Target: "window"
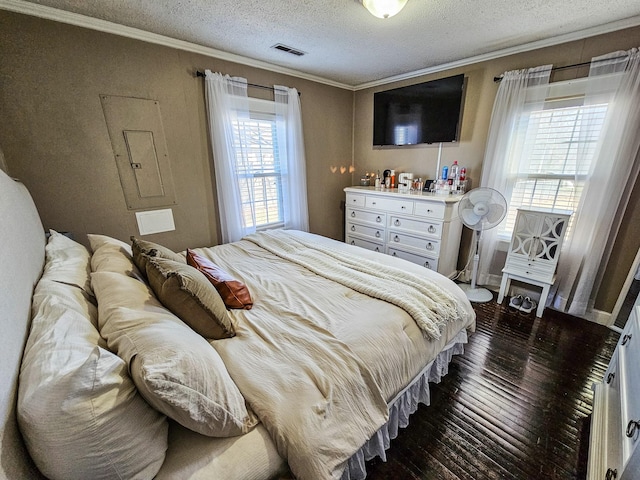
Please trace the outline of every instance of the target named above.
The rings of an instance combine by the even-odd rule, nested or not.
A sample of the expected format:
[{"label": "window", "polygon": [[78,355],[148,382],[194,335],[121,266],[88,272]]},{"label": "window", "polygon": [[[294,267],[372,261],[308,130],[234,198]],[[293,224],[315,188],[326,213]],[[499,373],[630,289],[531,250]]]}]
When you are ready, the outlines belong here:
[{"label": "window", "polygon": [[[606,100],[597,104],[584,105],[584,94],[579,93],[580,87],[579,81],[577,86],[559,85],[551,89],[542,109],[526,110],[520,117],[513,139],[511,152],[513,169],[508,182],[512,189],[507,216],[498,233],[501,238],[508,240],[512,234],[518,207],[529,207],[577,211],[584,185],[592,169],[592,164],[603,127],[608,105]],[[571,234],[573,215],[566,236]],[[557,89],[562,90],[553,95]],[[572,94],[566,95],[568,89]]]},{"label": "window", "polygon": [[275,115],[269,112],[268,102],[257,102],[251,101],[251,118],[245,119],[239,118],[234,125],[234,142],[237,153],[236,157],[237,179],[241,197],[244,226],[260,229],[282,226],[284,222],[282,194],[282,174],[277,140]]}]

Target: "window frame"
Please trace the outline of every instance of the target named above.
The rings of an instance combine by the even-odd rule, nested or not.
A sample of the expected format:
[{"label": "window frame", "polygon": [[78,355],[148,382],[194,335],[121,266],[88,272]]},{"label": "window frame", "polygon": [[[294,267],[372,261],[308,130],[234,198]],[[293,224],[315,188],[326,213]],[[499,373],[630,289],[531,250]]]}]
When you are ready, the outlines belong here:
[{"label": "window frame", "polygon": [[[242,181],[258,178],[265,178],[276,177],[277,186],[276,188],[278,192],[277,197],[278,217],[277,221],[253,225],[251,227],[258,231],[284,227],[285,222],[284,207],[283,184],[282,160],[279,156],[279,150],[277,147],[272,149],[275,160],[277,166],[276,173],[267,173],[263,172],[255,173],[241,173],[236,166],[236,179],[241,197],[243,192]],[[272,123],[272,128],[274,139],[277,139],[277,121],[276,117],[275,102],[268,100],[248,97],[248,111],[250,120],[267,121]],[[255,199],[248,202],[242,201],[242,205],[251,204],[255,205]],[[242,122],[243,118],[237,118],[236,122]],[[254,194],[255,190],[251,189],[251,194]],[[241,141],[235,145],[243,144]]]},{"label": "window frame", "polygon": [[[594,100],[609,104],[612,90],[610,81],[612,77],[619,82],[622,76],[621,73],[592,78],[587,77],[532,87],[526,90],[525,109],[522,114],[530,118],[532,113],[542,111],[538,108],[534,109],[528,107],[538,99],[544,96],[543,111],[547,110],[583,106],[587,93],[587,88],[592,105]],[[510,210],[512,202],[514,189],[519,180],[572,180],[588,180],[589,175],[584,173],[569,174],[565,173],[551,174],[538,174],[518,171],[518,173],[509,175],[513,180],[509,180],[510,185],[509,190],[510,197],[507,201]],[[512,237],[512,232],[507,232],[502,225],[497,233],[499,241],[500,250],[507,250]],[[575,207],[579,207],[580,199]],[[551,104],[554,108],[548,108]],[[521,124],[519,118],[517,124]]]}]

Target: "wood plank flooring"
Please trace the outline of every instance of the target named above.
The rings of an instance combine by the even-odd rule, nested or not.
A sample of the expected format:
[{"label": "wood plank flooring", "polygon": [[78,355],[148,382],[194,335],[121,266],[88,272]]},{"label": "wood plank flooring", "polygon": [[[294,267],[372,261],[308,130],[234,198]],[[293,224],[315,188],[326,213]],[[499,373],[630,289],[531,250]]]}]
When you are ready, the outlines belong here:
[{"label": "wood plank flooring", "polygon": [[477,330],[470,338],[463,355],[454,357],[447,376],[437,385],[431,384],[431,406],[422,405],[412,417],[410,425],[399,433],[387,453],[387,463],[377,458],[367,463],[367,480],[402,479],[460,479],[469,480],[500,479],[584,479],[586,472],[592,395],[591,384],[601,379],[617,342],[618,333],[590,322],[547,309],[542,319],[536,319],[535,312],[528,315],[509,309],[507,299],[501,307],[495,301],[474,305],[477,315]]}]

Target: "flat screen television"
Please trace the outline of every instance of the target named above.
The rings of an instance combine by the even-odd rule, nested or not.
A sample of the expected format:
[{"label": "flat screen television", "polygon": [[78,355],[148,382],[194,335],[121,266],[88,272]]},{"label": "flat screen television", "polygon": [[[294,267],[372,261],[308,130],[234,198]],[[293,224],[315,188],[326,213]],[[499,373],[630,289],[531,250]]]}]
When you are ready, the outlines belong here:
[{"label": "flat screen television", "polygon": [[464,74],[374,93],[374,113],[373,146],[390,146],[452,142],[459,141],[465,90]]}]

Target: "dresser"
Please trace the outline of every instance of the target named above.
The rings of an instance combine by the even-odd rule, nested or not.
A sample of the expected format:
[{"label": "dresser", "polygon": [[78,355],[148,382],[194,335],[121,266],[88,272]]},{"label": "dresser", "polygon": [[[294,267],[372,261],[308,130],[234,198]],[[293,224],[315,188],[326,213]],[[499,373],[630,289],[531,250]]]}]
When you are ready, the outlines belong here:
[{"label": "dresser", "polygon": [[396,190],[377,190],[373,187],[346,187],[345,191],[346,195],[345,222],[345,242],[351,244],[407,260],[438,272],[451,278],[457,273],[457,263],[462,225],[457,212],[457,205],[461,197],[452,195],[438,195],[424,192],[408,193],[400,193]]},{"label": "dresser", "polygon": [[516,280],[541,287],[542,291],[536,312],[536,317],[541,317],[543,313],[550,288],[555,281],[555,273],[565,235],[572,211],[519,208],[517,214],[503,273],[500,289],[497,301],[501,303],[509,290],[511,281]]},{"label": "dresser", "polygon": [[637,446],[640,442],[640,307],[636,304],[631,313],[619,340],[609,365],[602,381],[593,385],[593,399],[587,476],[587,480],[634,480],[640,478],[640,450]]}]

